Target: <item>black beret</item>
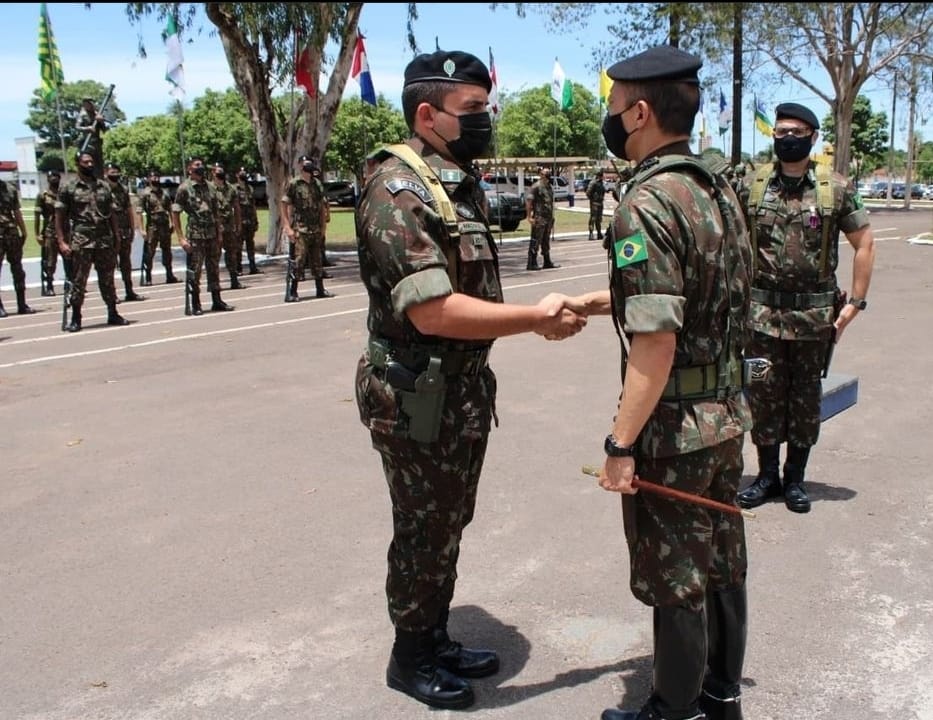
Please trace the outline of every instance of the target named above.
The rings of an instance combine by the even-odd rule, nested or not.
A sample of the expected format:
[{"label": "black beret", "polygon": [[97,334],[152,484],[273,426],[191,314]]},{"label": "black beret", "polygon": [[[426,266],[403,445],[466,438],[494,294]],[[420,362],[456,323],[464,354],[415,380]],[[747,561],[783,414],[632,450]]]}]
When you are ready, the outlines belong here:
[{"label": "black beret", "polygon": [[61,177],[61,175],[60,171],[56,169],[52,169],[47,172],[47,177]]},{"label": "black beret", "polygon": [[787,118],[800,120],[815,130],[818,130],[820,126],[816,116],[811,110],[804,106],[796,103],[782,103],[777,106],[776,111],[776,119]]},{"label": "black beret", "polygon": [[115,162],[112,161],[105,163],[105,168],[108,169],[113,169],[120,170],[120,166]]},{"label": "black beret", "polygon": [[492,87],[491,77],[485,64],[478,58],[472,54],[460,51],[437,51],[433,53],[417,55],[406,68],[404,74],[404,87],[420,82],[432,81],[455,82],[483,86],[488,93]]},{"label": "black beret", "polygon": [[309,161],[313,163],[314,161],[311,155],[307,154],[303,154],[298,158],[298,162],[304,162]]},{"label": "black beret", "polygon": [[650,49],[613,65],[606,72],[611,79],[626,82],[665,81],[677,81],[699,85],[698,72],[703,62],[697,57],[670,45],[661,45]]}]

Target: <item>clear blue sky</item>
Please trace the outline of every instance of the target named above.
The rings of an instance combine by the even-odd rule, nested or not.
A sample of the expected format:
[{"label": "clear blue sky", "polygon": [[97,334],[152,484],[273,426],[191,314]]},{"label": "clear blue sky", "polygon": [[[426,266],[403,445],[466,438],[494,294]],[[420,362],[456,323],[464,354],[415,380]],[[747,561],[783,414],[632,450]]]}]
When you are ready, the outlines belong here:
[{"label": "clear blue sky", "polygon": [[[511,6],[490,11],[487,4],[419,3],[416,35],[423,51],[433,51],[436,37],[441,48],[469,50],[487,62],[491,46],[501,91],[512,92],[550,82],[555,56],[570,79],[597,91],[597,76],[586,68],[592,49],[601,39],[605,22],[598,20],[584,31],[549,33],[542,18],[533,12],[519,19]],[[165,112],[172,100],[164,77],[166,58],[161,36],[162,27],[153,19],[144,20],[141,27],[129,25],[122,2],[109,5],[94,3],[89,11],[80,3],[48,3],[49,12],[67,83],[87,79],[116,84],[116,100],[129,118]],[[23,122],[28,114],[28,102],[40,82],[37,55],[39,3],[18,3],[4,5],[4,46],[0,51],[0,66],[6,70],[0,95],[0,160],[15,159],[14,138],[32,134]],[[359,26],[366,37],[368,57],[376,91],[398,106],[404,68],[411,58],[405,35],[406,3],[371,4],[365,4]],[[187,103],[208,89],[222,91],[233,85],[219,38],[210,35],[211,25],[205,21],[201,35],[182,35]],[[800,85],[790,83],[763,99],[770,111],[778,102],[793,101],[808,104],[821,119],[829,108]],[[868,86],[862,92],[870,97],[874,111],[891,112],[891,89]],[[898,99],[896,145],[902,149],[906,144],[906,104]],[[744,151],[752,151],[754,127],[750,110],[743,124]],[[717,96],[707,99],[707,124],[715,131],[719,100]],[[136,56],[141,37],[149,53],[146,60]],[[933,118],[927,118],[925,137],[933,138]],[[758,150],[770,141],[759,133],[754,140]],[[350,79],[346,94],[358,94],[358,85]],[[716,145],[722,148],[722,139],[716,136]]]}]

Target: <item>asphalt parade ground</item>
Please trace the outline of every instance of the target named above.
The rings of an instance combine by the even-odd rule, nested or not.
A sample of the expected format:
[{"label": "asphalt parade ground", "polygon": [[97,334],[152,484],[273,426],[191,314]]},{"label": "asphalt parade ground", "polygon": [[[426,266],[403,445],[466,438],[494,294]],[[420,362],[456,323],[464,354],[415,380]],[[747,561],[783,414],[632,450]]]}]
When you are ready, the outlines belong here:
[{"label": "asphalt parade ground", "polygon": [[[366,297],[353,253],[335,256],[330,299],[312,299],[313,281],[300,283],[298,303],[284,304],[284,261],[266,257],[261,275],[244,276],[245,289],[222,293],[236,311],[185,318],[183,284],[135,287],[147,300],[118,306],[131,325],[109,328],[96,283],[90,283],[81,333],[61,333],[61,295],[41,299],[36,285],[26,295],[37,314],[0,319],[0,609],[0,720],[413,720],[467,715],[478,720],[595,720],[606,706],[639,707],[651,682],[651,611],[631,597],[619,497],[604,491],[580,467],[602,461],[602,442],[611,424],[620,385],[618,341],[609,318],[592,318],[582,334],[558,344],[530,334],[497,340],[490,360],[499,380],[498,425],[492,433],[474,522],[465,531],[451,621],[451,633],[466,644],[498,649],[503,665],[496,677],[474,681],[478,702],[466,712],[436,711],[385,687],[385,667],[392,639],[384,595],[386,548],[391,535],[390,508],[380,463],[357,416],[352,379],[366,336]],[[868,308],[846,332],[834,355],[834,371],[858,378],[858,404],[825,422],[807,471],[813,511],[801,516],[773,501],[748,520],[750,626],[743,687],[745,720],[933,719],[933,441],[933,247],[908,241],[933,226],[927,210],[871,212],[878,250]],[[574,294],[606,287],[607,261],[601,244],[574,236],[557,238],[551,253],[559,270],[525,272],[527,242],[506,242],[501,251],[503,282],[508,301],[530,303],[551,291]],[[841,244],[840,280],[847,288],[853,251]],[[747,440],[746,483],[757,469]],[[15,312],[15,297],[4,284],[3,303]]]}]

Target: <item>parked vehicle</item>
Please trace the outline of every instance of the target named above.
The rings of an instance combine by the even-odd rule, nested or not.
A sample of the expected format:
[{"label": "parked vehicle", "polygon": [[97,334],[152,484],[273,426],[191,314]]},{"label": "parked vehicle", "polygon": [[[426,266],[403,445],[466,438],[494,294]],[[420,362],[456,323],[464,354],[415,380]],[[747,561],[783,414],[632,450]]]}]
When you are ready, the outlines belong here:
[{"label": "parked vehicle", "polygon": [[584,177],[582,178],[577,178],[574,182],[574,191],[580,191],[584,192],[587,190],[588,186],[592,179],[588,177]]},{"label": "parked vehicle", "polygon": [[524,202],[517,193],[498,191],[494,186],[485,181],[480,181],[480,186],[484,191],[486,196],[488,209],[488,217],[490,224],[499,226],[502,231],[511,232],[517,229],[521,221],[526,215]]},{"label": "parked vehicle", "polygon": [[329,181],[323,183],[325,196],[328,202],[343,207],[354,207],[356,203],[356,193],[354,183],[347,181]]},{"label": "parked vehicle", "polygon": [[572,193],[570,185],[564,177],[558,176],[552,177],[551,181],[554,192],[554,198],[555,202],[564,201],[568,201]]}]

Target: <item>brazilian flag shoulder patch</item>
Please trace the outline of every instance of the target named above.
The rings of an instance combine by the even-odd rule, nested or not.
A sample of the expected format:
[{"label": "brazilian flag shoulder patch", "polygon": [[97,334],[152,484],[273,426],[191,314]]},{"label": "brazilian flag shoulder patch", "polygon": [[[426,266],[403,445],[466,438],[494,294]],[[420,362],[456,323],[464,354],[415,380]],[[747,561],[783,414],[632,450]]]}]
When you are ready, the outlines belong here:
[{"label": "brazilian flag shoulder patch", "polygon": [[618,240],[614,242],[615,262],[616,267],[621,269],[638,262],[648,261],[648,256],[646,246],[642,233],[639,231],[632,235]]}]

